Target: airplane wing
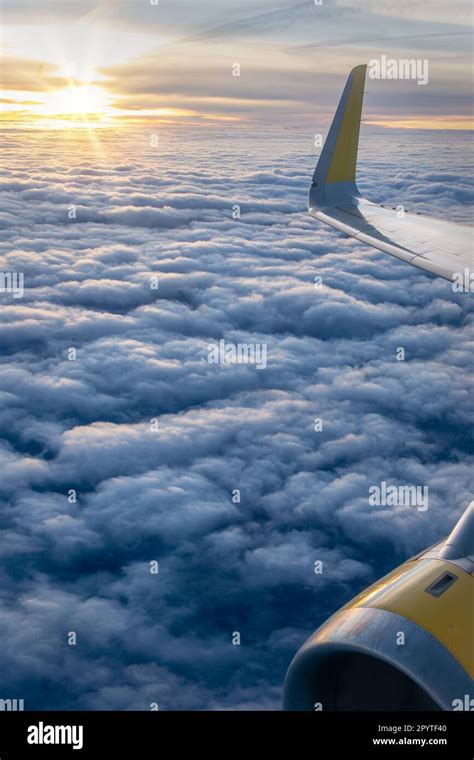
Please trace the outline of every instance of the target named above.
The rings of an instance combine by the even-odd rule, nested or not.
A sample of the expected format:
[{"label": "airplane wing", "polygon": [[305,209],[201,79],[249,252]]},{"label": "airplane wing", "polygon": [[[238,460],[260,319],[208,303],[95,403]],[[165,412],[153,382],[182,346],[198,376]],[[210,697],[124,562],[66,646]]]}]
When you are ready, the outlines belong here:
[{"label": "airplane wing", "polygon": [[407,212],[403,208],[377,204],[361,197],[355,180],[360,125],[366,69],[366,65],[354,67],[349,76],[314,173],[309,200],[309,212],[315,218],[362,242],[445,279],[464,283],[472,278],[469,273],[473,268],[473,231],[471,227],[429,217],[417,213]]}]

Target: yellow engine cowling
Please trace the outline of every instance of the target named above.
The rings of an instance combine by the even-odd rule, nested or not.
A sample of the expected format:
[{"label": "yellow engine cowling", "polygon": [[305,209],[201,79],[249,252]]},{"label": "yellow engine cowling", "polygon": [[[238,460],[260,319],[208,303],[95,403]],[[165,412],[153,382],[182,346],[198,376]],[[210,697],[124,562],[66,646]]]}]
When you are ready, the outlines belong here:
[{"label": "yellow engine cowling", "polygon": [[284,710],[453,710],[474,708],[473,691],[474,663],[474,502],[468,508],[448,539],[408,561],[361,593],[334,615],[310,637],[297,654],[289,667],[284,686]]}]

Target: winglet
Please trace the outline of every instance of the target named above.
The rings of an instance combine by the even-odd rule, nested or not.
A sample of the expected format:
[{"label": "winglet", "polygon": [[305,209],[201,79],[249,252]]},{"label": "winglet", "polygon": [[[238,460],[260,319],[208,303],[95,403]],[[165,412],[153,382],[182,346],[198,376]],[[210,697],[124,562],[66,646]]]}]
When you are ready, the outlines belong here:
[{"label": "winglet", "polygon": [[333,205],[345,197],[354,197],[359,195],[355,178],[361,115],[367,65],[355,66],[350,73],[329,131],[313,176],[310,194],[310,211],[317,207]]},{"label": "winglet", "polygon": [[447,560],[452,559],[467,558],[474,561],[474,500],[469,505],[447,539],[439,555]]}]

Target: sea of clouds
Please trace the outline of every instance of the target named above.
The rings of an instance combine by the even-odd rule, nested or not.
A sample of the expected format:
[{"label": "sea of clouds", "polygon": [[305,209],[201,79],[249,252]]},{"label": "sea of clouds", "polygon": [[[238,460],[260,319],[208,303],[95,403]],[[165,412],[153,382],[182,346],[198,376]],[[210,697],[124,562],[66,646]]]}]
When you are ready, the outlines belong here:
[{"label": "sea of clouds", "polygon": [[[0,272],[24,272],[24,297],[0,292],[0,482],[2,539],[0,545],[0,698],[25,698],[25,709],[151,709],[260,709],[279,708],[285,669],[303,640],[340,605],[402,560],[445,536],[472,496],[472,311],[470,294],[454,293],[449,283],[375,251],[311,220],[306,212],[308,186],[317,156],[311,133],[274,128],[253,133],[230,124],[224,126],[73,131],[6,131],[8,162],[1,181]],[[366,129],[362,134],[360,188],[369,198],[468,223],[473,181],[466,161],[468,138],[465,134]],[[429,509],[370,506],[369,487],[380,482],[429,486]],[[209,345],[220,341],[266,344],[268,366],[209,364]],[[405,348],[405,362],[396,361],[397,348]],[[323,561],[323,574],[313,573],[316,560]],[[231,644],[234,632],[240,632],[241,646]],[[76,504],[67,500],[71,488],[77,492]],[[159,574],[149,572],[152,561],[159,562]]]}]

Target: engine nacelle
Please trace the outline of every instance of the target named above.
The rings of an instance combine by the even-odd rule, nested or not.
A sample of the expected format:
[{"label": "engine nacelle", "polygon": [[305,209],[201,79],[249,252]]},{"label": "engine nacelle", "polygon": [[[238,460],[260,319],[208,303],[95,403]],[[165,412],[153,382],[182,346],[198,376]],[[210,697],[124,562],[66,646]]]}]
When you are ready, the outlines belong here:
[{"label": "engine nacelle", "polygon": [[333,616],[311,636],[298,652],[289,667],[284,686],[284,710],[454,710],[460,704],[469,704],[473,691],[474,661],[474,504],[472,502],[448,539],[408,561],[360,594]]}]

